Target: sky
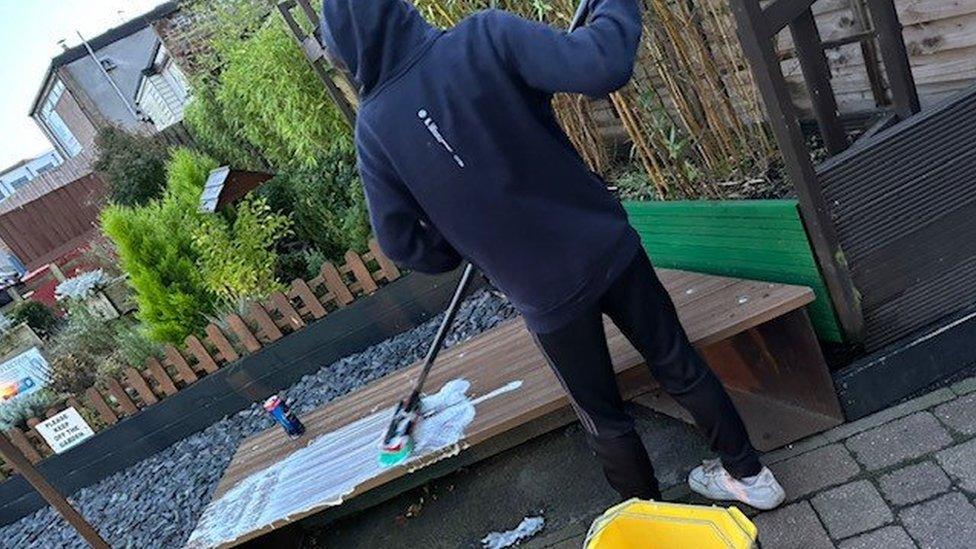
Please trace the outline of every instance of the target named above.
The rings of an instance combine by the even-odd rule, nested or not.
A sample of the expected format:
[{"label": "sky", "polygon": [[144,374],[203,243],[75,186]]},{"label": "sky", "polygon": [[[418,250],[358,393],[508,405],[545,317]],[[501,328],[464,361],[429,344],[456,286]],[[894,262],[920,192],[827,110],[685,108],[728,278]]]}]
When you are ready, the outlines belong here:
[{"label": "sky", "polygon": [[68,48],[80,43],[76,30],[89,39],[131,18],[151,10],[163,0],[0,0],[0,170],[22,159],[38,155],[50,149],[50,144],[27,114],[52,57],[63,51],[58,42],[65,38]]}]

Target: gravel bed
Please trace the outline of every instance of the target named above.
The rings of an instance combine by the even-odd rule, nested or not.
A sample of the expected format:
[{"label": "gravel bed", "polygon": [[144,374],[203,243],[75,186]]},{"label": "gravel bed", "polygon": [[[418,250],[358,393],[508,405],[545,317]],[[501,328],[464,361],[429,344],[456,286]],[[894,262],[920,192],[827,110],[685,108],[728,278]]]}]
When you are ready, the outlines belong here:
[{"label": "gravel bed", "polygon": [[[180,547],[184,545],[242,439],[271,427],[273,423],[256,403],[233,416],[227,417],[131,467],[73,494],[70,498],[73,503],[113,547]],[[322,368],[316,374],[306,376],[284,393],[289,402],[299,402],[294,408],[301,414],[343,395],[393,371],[408,366],[423,357],[440,321],[440,316],[423,325]],[[49,506],[0,530],[0,544],[9,547],[88,547],[78,535]],[[446,345],[451,346],[495,326],[517,314],[505,298],[494,292],[481,290],[463,304]]]}]

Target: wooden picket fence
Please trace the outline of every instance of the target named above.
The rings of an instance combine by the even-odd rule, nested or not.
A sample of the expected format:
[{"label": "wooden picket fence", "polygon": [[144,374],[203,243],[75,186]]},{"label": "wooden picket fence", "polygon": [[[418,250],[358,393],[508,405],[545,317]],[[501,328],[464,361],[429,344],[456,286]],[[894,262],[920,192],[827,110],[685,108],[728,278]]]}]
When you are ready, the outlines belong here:
[{"label": "wooden picket fence", "polygon": [[[229,364],[289,334],[300,330],[309,323],[375,292],[382,286],[400,277],[400,270],[382,253],[376,241],[370,241],[369,252],[361,255],[348,250],[344,265],[324,264],[319,275],[308,281],[296,279],[286,293],[275,293],[265,301],[252,303],[245,314],[229,314],[221,324],[210,323],[201,337],[188,336],[182,349],[169,345],[165,346],[163,360],[149,359],[142,369],[127,368],[120,379],[110,378],[103,380],[100,386],[90,387],[81,398],[70,397],[61,405],[46,411],[47,418],[74,406],[89,421],[96,432],[116,424],[120,419],[132,416]],[[27,421],[27,429],[13,428],[6,431],[6,435],[34,464],[54,453],[34,428],[44,419],[35,417]],[[10,466],[0,460],[0,480],[11,474]]]}]

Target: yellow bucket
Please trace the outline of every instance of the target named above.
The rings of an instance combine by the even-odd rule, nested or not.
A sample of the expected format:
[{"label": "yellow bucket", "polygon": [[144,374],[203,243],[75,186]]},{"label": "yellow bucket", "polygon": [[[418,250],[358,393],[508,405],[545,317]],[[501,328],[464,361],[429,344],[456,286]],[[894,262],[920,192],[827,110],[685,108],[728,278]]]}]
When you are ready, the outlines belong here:
[{"label": "yellow bucket", "polygon": [[748,549],[756,547],[757,527],[735,507],[724,508],[662,503],[632,499],[610,509],[594,521],[586,538],[585,549]]}]

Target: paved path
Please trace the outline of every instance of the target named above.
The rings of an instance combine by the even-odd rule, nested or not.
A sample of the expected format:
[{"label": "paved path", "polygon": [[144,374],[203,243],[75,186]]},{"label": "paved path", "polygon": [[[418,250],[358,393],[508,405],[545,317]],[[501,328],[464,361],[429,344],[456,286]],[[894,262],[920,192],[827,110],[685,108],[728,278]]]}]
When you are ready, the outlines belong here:
[{"label": "paved path", "polygon": [[[751,515],[759,527],[763,549],[876,548],[976,548],[976,378],[971,378],[766,455],[764,459],[782,480],[790,500],[777,511]],[[478,538],[489,531],[512,528],[525,516],[542,510],[547,518],[547,528],[524,548],[579,548],[592,518],[614,502],[584,444],[578,427],[573,426],[530,442],[511,451],[326,528],[310,543],[311,547],[375,547],[379,541],[386,547],[476,547]],[[706,454],[698,437],[685,424],[644,412],[638,422],[666,490],[666,500],[704,503],[689,494],[681,479],[690,467]]]}]

